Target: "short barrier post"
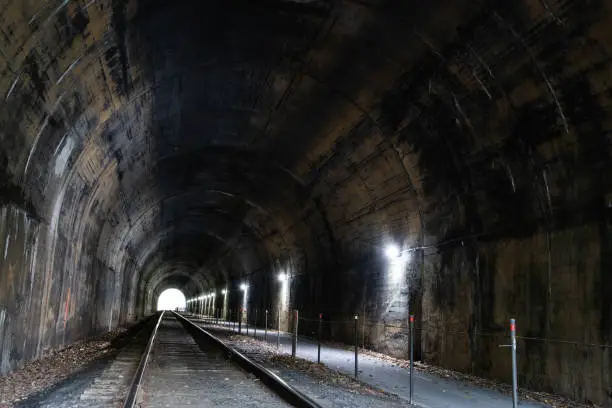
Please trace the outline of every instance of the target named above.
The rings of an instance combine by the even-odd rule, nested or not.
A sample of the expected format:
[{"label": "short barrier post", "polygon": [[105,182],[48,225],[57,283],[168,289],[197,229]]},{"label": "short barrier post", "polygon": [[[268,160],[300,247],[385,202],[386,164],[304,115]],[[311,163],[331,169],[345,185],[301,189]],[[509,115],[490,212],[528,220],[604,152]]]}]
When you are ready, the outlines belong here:
[{"label": "short barrier post", "polygon": [[511,319],[510,322],[511,342],[512,350],[512,359],[513,381],[513,408],[516,408],[518,404],[518,391],[517,358],[517,353],[516,330],[516,324],[515,319]]},{"label": "short barrier post", "polygon": [[265,313],[265,322],[264,341],[267,341],[267,337],[268,323],[268,311],[266,308]]},{"label": "short barrier post", "polygon": [[255,318],[253,324],[254,338],[258,337],[257,336],[256,331],[257,333],[257,329],[258,313],[258,309],[256,309],[255,312]]},{"label": "short barrier post", "polygon": [[292,358],[296,357],[297,344],[298,324],[298,309],[294,310],[294,315],[292,343]]},{"label": "short barrier post", "polygon": [[277,321],[278,319],[277,328],[277,349],[281,348],[280,347],[280,311],[278,311],[277,314]]},{"label": "short barrier post", "polygon": [[321,349],[321,341],[322,321],[322,313],[319,313],[318,328],[318,333],[317,337],[318,343],[317,362],[318,363],[320,364]]},{"label": "short barrier post", "polygon": [[518,385],[517,362],[517,353],[516,330],[516,321],[513,317],[510,321],[510,330],[511,344],[498,345],[501,347],[510,347],[512,355],[512,390],[513,408],[517,408],[519,402],[518,395]]},{"label": "short barrier post", "polygon": [[238,333],[241,334],[242,332],[242,319],[243,309],[241,308],[240,307],[239,312],[237,317],[238,319]]},{"label": "short barrier post", "polygon": [[355,324],[354,325],[355,349],[354,351],[355,355],[354,359],[355,365],[355,370],[354,375],[356,380],[358,377],[358,314],[354,314],[354,320]]},{"label": "short barrier post", "polygon": [[410,383],[409,394],[409,402],[412,406],[413,402],[413,388],[414,380],[413,376],[414,372],[414,319],[415,321],[414,315],[411,314],[409,319],[410,327],[410,372],[409,379]]},{"label": "short barrier post", "polygon": [[245,309],[245,318],[246,334],[248,337],[249,331],[249,310],[247,309]]}]

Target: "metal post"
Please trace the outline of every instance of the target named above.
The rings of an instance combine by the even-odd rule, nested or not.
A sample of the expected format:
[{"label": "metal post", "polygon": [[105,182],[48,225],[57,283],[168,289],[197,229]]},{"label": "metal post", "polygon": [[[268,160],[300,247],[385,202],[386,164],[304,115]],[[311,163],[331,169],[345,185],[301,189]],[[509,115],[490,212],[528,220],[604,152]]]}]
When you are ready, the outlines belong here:
[{"label": "metal post", "polygon": [[256,331],[257,333],[257,327],[258,315],[258,311],[256,308],[255,312],[255,316],[253,328],[254,332],[254,338],[258,337],[257,336]]},{"label": "metal post", "polygon": [[355,370],[354,375],[357,380],[358,376],[358,314],[355,314],[354,319],[355,325],[354,329],[355,343],[355,351],[354,349],[355,355]]},{"label": "metal post", "polygon": [[267,337],[268,321],[268,313],[269,313],[267,309],[265,311],[265,326],[264,337],[264,341],[267,341]]},{"label": "metal post", "polygon": [[318,330],[317,341],[318,339],[318,346],[317,363],[319,363],[320,365],[321,347],[321,341],[322,321],[322,313],[319,313]]},{"label": "metal post", "polygon": [[238,320],[238,333],[241,334],[242,326],[242,316],[243,312],[242,308],[239,309]]},{"label": "metal post", "polygon": [[245,311],[245,316],[246,332],[247,337],[249,333],[249,312],[247,308]]},{"label": "metal post", "polygon": [[513,404],[513,408],[516,408],[518,404],[518,391],[517,358],[517,353],[516,330],[516,323],[513,317],[510,321],[510,325],[512,352],[512,371]]},{"label": "metal post", "polygon": [[363,311],[362,328],[362,348],[366,349],[365,348],[365,335],[366,317],[366,305],[364,301]]},{"label": "metal post", "polygon": [[277,313],[277,321],[278,319],[277,328],[277,349],[280,348],[280,309]]},{"label": "metal post", "polygon": [[410,315],[409,321],[410,323],[410,372],[409,379],[410,383],[409,394],[409,402],[412,406],[413,402],[413,396],[414,362],[414,315]]},{"label": "metal post", "polygon": [[512,354],[512,390],[513,408],[517,408],[519,402],[518,397],[518,391],[517,358],[516,327],[516,323],[513,317],[510,321],[510,328],[511,344],[502,344],[497,347],[510,347]]},{"label": "metal post", "polygon": [[297,308],[294,312],[293,332],[292,341],[292,357],[294,358],[296,357],[297,343],[298,323],[298,312]]}]

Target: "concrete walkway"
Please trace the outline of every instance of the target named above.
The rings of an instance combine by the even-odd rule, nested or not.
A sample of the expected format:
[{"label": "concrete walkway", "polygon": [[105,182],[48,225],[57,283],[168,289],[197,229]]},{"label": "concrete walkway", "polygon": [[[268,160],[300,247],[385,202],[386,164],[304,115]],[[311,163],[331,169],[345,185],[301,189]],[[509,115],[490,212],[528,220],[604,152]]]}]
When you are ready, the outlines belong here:
[{"label": "concrete walkway", "polygon": [[[413,401],[415,405],[425,408],[512,408],[512,398],[499,392],[481,388],[461,382],[449,380],[433,375],[415,371]],[[409,401],[409,370],[405,369],[360,353],[358,361],[359,365],[359,379],[369,384],[391,393],[397,394],[402,399]],[[321,362],[329,367],[352,376],[354,372],[354,352],[328,346],[322,344],[321,351]],[[312,361],[317,362],[317,343],[313,341],[299,337],[296,356]],[[289,334],[280,332],[280,346],[282,353],[291,354],[291,338]],[[524,401],[520,401],[519,407],[538,408],[547,407],[547,405]],[[267,342],[273,345],[277,345],[277,331],[268,331]],[[264,332],[262,328],[257,328],[257,339],[264,340]],[[253,328],[249,326],[249,336],[253,336]],[[222,326],[234,327],[226,323],[218,322]],[[242,335],[246,335],[246,328],[243,324]]]}]

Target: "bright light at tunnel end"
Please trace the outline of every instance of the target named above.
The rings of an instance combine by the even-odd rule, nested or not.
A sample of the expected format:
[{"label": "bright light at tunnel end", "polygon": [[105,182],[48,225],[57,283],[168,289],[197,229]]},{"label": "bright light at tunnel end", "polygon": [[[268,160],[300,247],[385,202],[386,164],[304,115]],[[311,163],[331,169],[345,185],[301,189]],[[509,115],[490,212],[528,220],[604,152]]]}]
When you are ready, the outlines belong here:
[{"label": "bright light at tunnel end", "polygon": [[287,281],[287,277],[288,278],[286,273],[280,273],[278,276],[278,280],[279,282],[283,282]]},{"label": "bright light at tunnel end", "polygon": [[167,289],[161,293],[158,299],[157,306],[157,311],[166,310],[177,310],[177,309],[181,311],[185,310],[187,302],[184,295],[180,290],[176,289]]},{"label": "bright light at tunnel end", "polygon": [[246,283],[242,283],[240,286],[240,288],[242,291],[246,291],[248,289],[248,285]]}]

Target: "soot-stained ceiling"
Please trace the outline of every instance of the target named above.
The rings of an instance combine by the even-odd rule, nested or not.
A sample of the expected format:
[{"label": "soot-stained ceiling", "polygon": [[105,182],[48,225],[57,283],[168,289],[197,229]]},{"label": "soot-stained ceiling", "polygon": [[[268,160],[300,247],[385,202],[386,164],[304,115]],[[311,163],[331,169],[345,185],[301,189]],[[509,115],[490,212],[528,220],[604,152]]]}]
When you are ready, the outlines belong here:
[{"label": "soot-stained ceiling", "polygon": [[0,143],[0,196],[48,228],[46,250],[53,255],[61,247],[71,269],[85,271],[98,264],[127,277],[133,287],[129,296],[143,298],[175,284],[191,294],[288,261],[295,270],[341,270],[378,251],[386,236],[402,236],[413,246],[454,245],[464,239],[497,240],[582,222],[589,217],[605,217],[608,182],[601,177],[608,155],[608,130],[610,11],[605,2],[548,0],[486,1],[337,0],[187,1],[136,0],[47,1],[4,0],[0,2]]}]

